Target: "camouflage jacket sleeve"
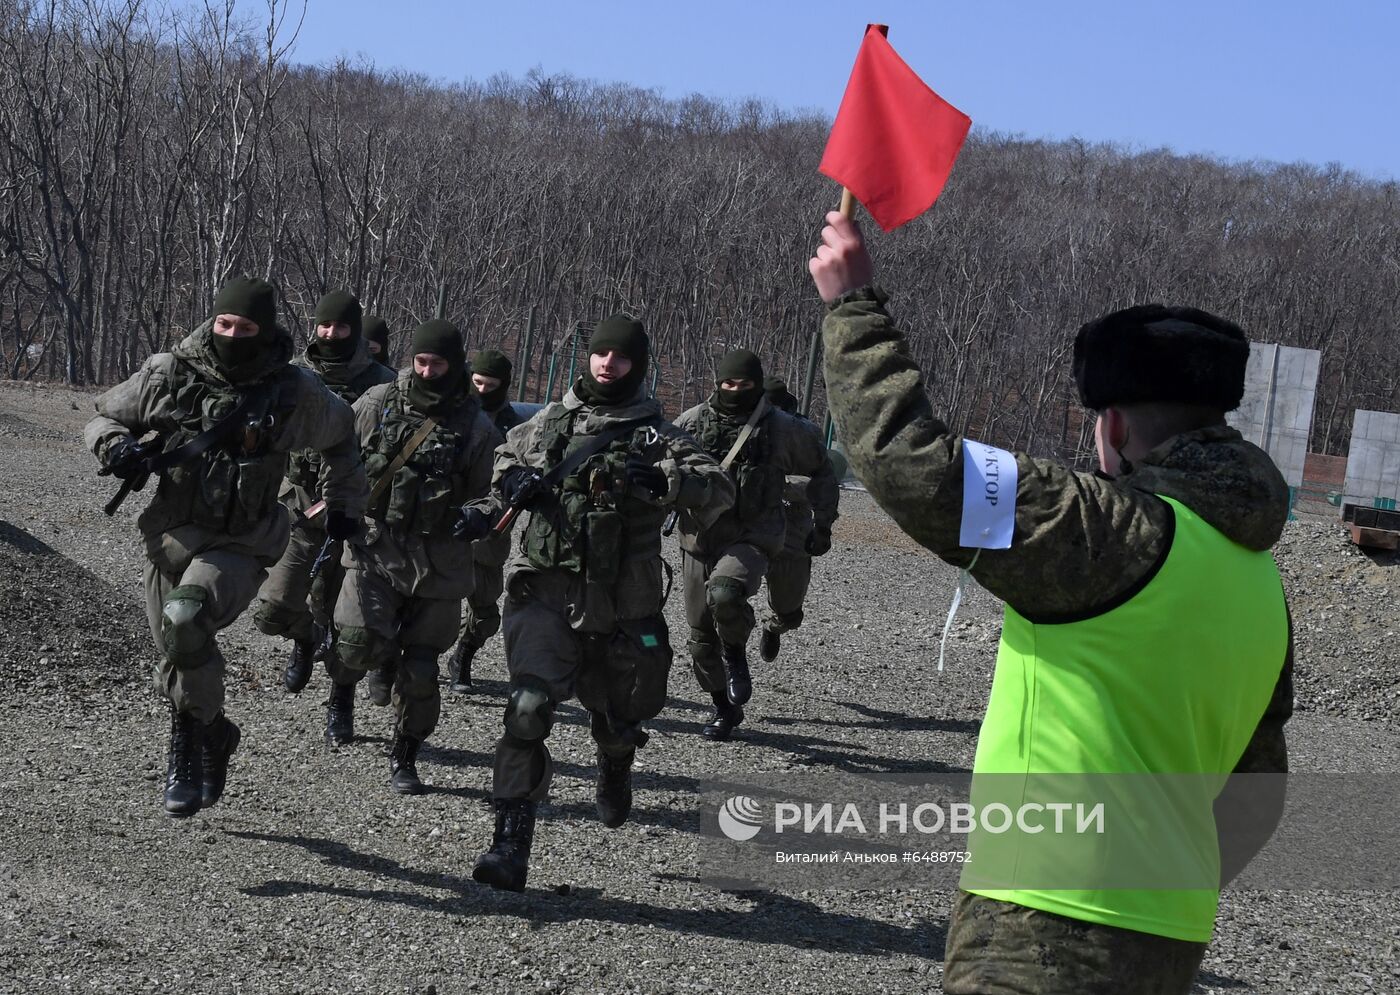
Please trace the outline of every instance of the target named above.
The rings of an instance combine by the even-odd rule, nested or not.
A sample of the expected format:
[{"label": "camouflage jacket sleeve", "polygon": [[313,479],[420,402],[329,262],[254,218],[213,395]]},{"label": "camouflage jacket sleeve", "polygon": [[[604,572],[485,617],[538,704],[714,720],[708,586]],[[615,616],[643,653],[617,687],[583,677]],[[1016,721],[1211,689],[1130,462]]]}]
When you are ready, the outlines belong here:
[{"label": "camouflage jacket sleeve", "polygon": [[354,518],[364,515],[368,497],[368,485],[361,455],[355,415],[351,407],[324,386],[315,373],[297,368],[297,400],[289,438],[283,444],[290,450],[308,448],[320,451],[324,462],[321,478],[322,495],[331,509],[337,509]]},{"label": "camouflage jacket sleeve", "polygon": [[666,442],[666,455],[655,464],[667,476],[668,490],[657,503],[684,512],[703,529],[714,522],[734,505],[735,497],[734,486],[729,476],[714,458],[704,451],[688,433],[674,424],[658,427]]},{"label": "camouflage jacket sleeve", "polygon": [[[855,474],[905,533],[948,562],[966,568],[977,551],[960,546],[963,487],[962,441],[932,412],[920,372],[883,304],[884,294],[867,287],[843,296],[823,320],[826,383],[841,387],[828,393],[829,405]],[[1170,535],[1171,509],[1157,497],[1049,462],[1017,454],[1018,480],[1013,541],[1009,550],[981,550],[973,574],[979,583],[1027,617],[1047,619],[1080,614],[1126,593],[1152,570]]]},{"label": "camouflage jacket sleeve", "polygon": [[105,461],[107,450],[116,441],[127,436],[138,438],[153,430],[168,430],[174,425],[169,417],[170,403],[166,365],[169,360],[168,354],[158,354],[149,358],[138,372],[98,397],[95,403],[96,415],[85,425],[84,442],[100,461]]}]

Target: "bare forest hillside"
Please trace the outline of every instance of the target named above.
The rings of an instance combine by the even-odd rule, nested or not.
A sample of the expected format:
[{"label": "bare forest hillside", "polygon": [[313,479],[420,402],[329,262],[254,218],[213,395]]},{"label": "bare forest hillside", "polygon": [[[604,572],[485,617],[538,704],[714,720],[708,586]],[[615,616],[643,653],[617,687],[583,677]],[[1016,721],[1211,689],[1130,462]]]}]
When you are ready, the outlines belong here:
[{"label": "bare forest hillside", "polygon": [[[803,269],[823,212],[836,202],[836,189],[815,171],[829,122],[754,103],[726,104],[543,73],[454,84],[353,63],[308,67],[294,63],[295,11],[275,2],[270,24],[241,24],[216,3],[190,13],[144,0],[0,3],[0,365],[6,378],[110,384],[205,318],[218,284],[241,270],[276,280],[286,297],[285,321],[297,329],[325,289],[348,286],[400,336],[440,307],[467,330],[472,346],[500,343],[520,353],[533,316],[534,334],[524,400],[566,382],[580,328],[624,307],[647,320],[661,355],[659,393],[675,411],[708,390],[712,360],[734,344],[755,348],[802,393],[820,307]],[[1152,301],[1195,304],[1233,317],[1258,339],[1323,350],[1312,451],[1345,452],[1353,408],[1400,408],[1400,197],[1395,184],[1367,182],[1338,168],[1218,162],[1169,154],[974,132],[936,209],[875,246],[882,275],[926,373],[935,405],[959,428],[1001,444],[1072,458],[1085,448],[1066,373],[1071,336],[1082,321],[1115,306]]]}]

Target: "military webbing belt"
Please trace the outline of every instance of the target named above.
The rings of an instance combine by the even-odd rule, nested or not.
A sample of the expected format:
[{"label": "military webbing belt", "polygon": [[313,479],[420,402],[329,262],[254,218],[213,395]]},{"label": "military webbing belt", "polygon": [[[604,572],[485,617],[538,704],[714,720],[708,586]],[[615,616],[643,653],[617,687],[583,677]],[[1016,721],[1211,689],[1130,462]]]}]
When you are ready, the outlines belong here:
[{"label": "military webbing belt", "polygon": [[735,442],[720,464],[722,470],[727,472],[755,429],[758,422],[767,412],[770,406],[767,396],[762,396],[755,407],[748,420],[741,430]]}]

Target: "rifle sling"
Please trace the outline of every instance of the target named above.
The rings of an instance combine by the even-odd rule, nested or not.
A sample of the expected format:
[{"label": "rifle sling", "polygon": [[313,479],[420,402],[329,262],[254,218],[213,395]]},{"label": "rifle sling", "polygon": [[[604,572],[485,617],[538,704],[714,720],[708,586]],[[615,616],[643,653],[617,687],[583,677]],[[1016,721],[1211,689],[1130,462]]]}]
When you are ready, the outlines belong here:
[{"label": "rifle sling", "polygon": [[735,442],[720,464],[722,470],[727,472],[752,434],[761,418],[767,413],[770,405],[766,395],[759,400],[749,418],[741,430]]},{"label": "rifle sling", "polygon": [[150,458],[147,464],[150,473],[161,474],[174,467],[196,459],[223,439],[238,422],[245,416],[263,393],[254,391],[243,395],[233,410],[208,429],[184,444]]},{"label": "rifle sling", "polygon": [[408,440],[383,473],[375,482],[370,492],[368,507],[374,507],[376,501],[392,483],[394,475],[401,469],[416,450],[438,425],[437,419],[427,416],[422,425]]}]

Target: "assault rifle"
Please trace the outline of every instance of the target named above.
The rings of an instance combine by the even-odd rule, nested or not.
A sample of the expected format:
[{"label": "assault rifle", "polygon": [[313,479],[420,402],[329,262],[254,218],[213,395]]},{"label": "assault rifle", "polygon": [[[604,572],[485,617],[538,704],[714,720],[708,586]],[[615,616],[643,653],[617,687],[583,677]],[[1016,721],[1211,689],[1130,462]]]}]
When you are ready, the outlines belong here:
[{"label": "assault rifle", "polygon": [[[136,443],[128,447],[119,458],[100,469],[98,475],[103,476],[113,475],[119,470],[123,471],[124,478],[118,492],[103,506],[104,513],[111,517],[132,491],[139,491],[144,488],[153,471],[151,461],[163,448],[164,439],[158,435],[143,443]],[[139,467],[139,472],[125,476],[125,471]]]},{"label": "assault rifle", "polygon": [[632,423],[594,437],[541,476],[533,487],[526,488],[521,497],[513,504],[507,506],[493,530],[498,535],[507,533],[524,507],[538,496],[559,486],[567,477],[591,458],[619,439],[642,428],[644,432],[643,446],[649,448],[660,442],[662,437],[653,425],[640,426]]}]

